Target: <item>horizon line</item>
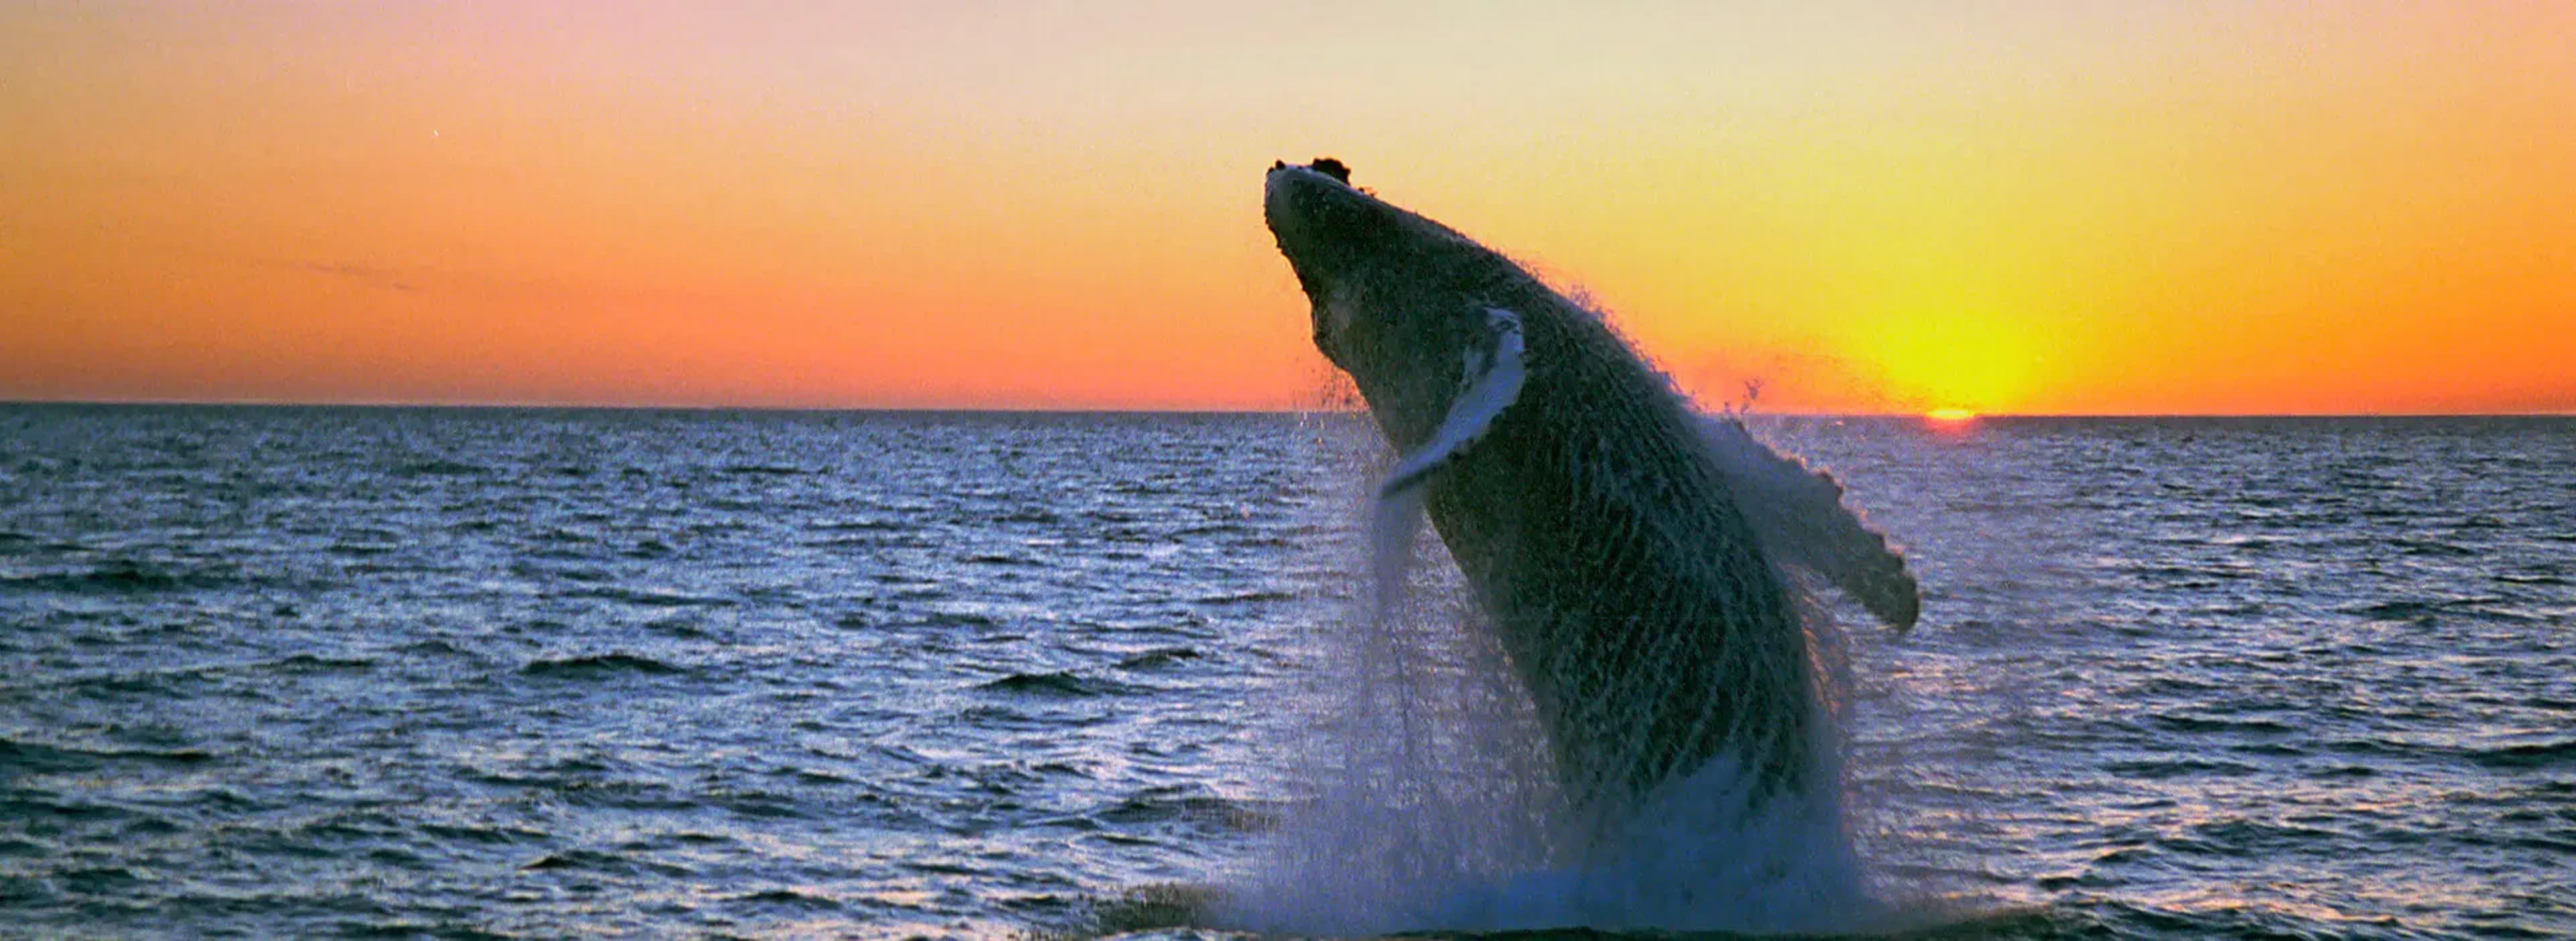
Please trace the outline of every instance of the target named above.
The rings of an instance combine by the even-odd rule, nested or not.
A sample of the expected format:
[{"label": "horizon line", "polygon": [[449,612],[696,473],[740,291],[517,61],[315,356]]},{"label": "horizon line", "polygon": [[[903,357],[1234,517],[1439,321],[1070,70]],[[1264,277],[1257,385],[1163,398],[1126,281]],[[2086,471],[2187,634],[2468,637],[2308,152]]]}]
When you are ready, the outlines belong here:
[{"label": "horizon line", "polygon": [[[0,408],[43,406],[110,408],[289,408],[616,411],[1120,415],[1262,415],[1363,414],[1366,409],[1346,407],[1234,407],[915,405],[845,405],[598,403],[405,401],[328,401],[237,399],[0,399]],[[1841,419],[1904,419],[1972,424],[1978,421],[2004,419],[2251,419],[2330,418],[2576,418],[2576,409],[2557,411],[2232,412],[1978,412],[1960,419],[1932,415],[1930,411],[1856,411],[1699,409],[1703,414],[1754,417]]]}]

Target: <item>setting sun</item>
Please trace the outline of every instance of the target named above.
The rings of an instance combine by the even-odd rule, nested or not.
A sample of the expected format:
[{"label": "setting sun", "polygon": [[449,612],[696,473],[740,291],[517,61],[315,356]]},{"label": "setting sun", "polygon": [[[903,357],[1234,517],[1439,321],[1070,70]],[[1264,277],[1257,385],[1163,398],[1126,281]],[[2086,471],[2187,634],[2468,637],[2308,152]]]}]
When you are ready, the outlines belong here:
[{"label": "setting sun", "polygon": [[1927,419],[1937,422],[1949,423],[1970,421],[1978,418],[1980,413],[1974,410],[1965,408],[1946,407],[1933,409],[1924,414]]}]

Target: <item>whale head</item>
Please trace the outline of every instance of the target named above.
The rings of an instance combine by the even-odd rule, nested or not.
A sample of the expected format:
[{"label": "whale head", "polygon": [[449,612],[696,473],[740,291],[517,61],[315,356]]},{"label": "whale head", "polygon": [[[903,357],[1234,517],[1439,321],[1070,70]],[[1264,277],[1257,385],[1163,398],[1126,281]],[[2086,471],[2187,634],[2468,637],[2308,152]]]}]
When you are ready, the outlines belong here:
[{"label": "whale head", "polygon": [[1313,338],[1318,350],[1351,377],[1393,442],[1409,448],[1428,437],[1448,409],[1472,358],[1461,355],[1490,342],[1490,309],[1513,307],[1547,290],[1516,265],[1446,226],[1388,203],[1349,184],[1349,170],[1338,161],[1326,157],[1306,166],[1275,163],[1265,178],[1264,218],[1312,306]]}]

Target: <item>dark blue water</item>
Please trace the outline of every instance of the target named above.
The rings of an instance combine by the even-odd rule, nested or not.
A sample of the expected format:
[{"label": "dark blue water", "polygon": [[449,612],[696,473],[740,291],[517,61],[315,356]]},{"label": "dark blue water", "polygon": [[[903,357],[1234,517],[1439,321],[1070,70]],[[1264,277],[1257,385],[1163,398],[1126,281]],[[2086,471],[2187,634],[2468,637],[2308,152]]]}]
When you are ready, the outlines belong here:
[{"label": "dark blue water", "polygon": [[[1134,416],[0,406],[0,935],[985,935],[1082,926],[1094,907],[1152,883],[1225,884],[1299,795],[1292,699],[1342,646],[1364,474],[1349,421],[1265,416]],[[1850,617],[1852,790],[1865,851],[1897,890],[1973,932],[2030,936],[2552,937],[2576,931],[2576,420],[1991,420],[1967,426],[1781,419],[1765,435],[1832,468],[1915,561],[1928,593],[1922,626],[1900,636]]]}]

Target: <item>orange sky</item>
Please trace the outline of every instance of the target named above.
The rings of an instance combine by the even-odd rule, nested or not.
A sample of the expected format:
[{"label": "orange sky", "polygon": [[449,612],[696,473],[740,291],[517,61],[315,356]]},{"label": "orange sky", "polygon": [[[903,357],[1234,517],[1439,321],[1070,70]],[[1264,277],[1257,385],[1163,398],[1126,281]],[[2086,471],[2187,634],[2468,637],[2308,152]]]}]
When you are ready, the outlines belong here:
[{"label": "orange sky", "polygon": [[1259,219],[1260,176],[1272,160],[1340,156],[1379,194],[1450,223],[1598,298],[1665,368],[1714,405],[1759,379],[1763,410],[2198,413],[2576,411],[2576,3],[2463,3],[1889,2],[1611,4],[785,4],[12,4],[0,7],[0,399],[1264,409],[1316,405],[1330,370],[1308,345],[1305,306]]}]

